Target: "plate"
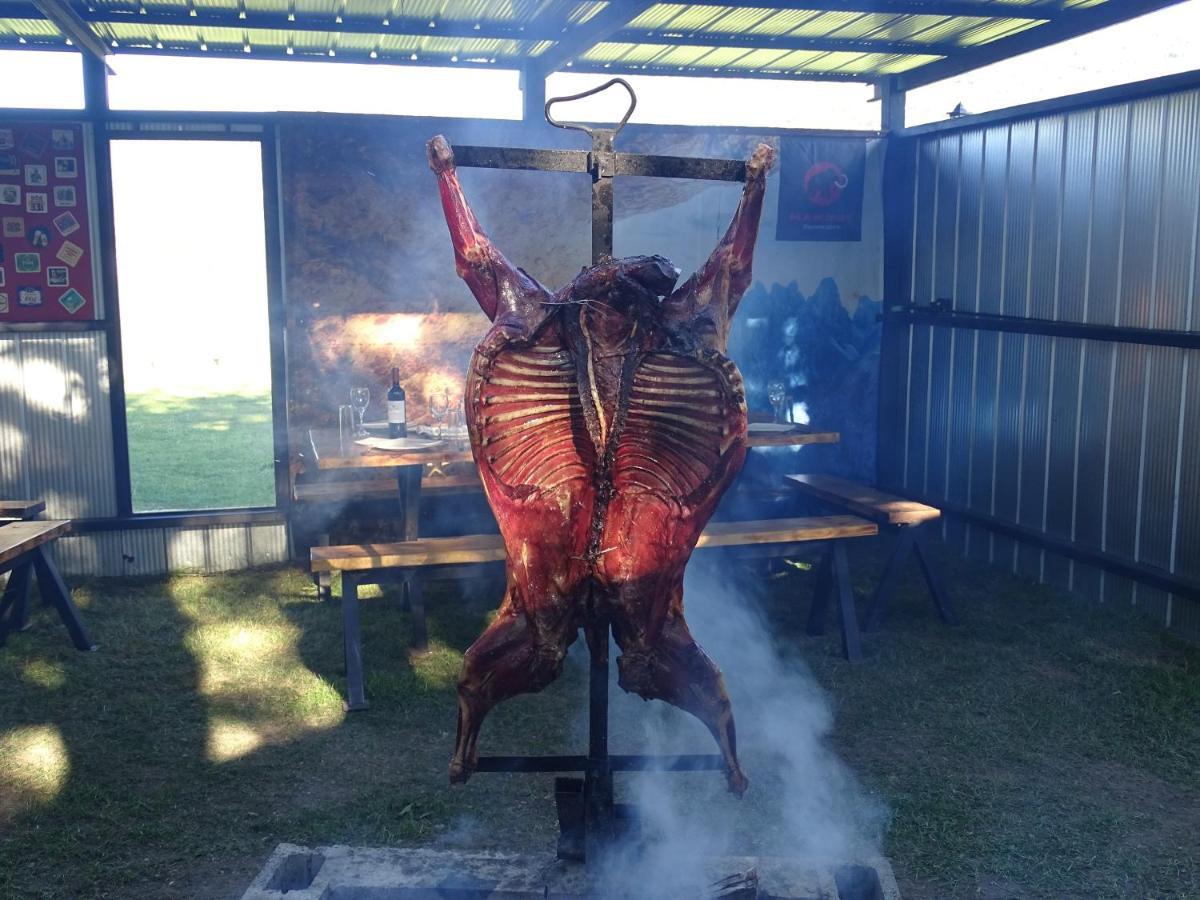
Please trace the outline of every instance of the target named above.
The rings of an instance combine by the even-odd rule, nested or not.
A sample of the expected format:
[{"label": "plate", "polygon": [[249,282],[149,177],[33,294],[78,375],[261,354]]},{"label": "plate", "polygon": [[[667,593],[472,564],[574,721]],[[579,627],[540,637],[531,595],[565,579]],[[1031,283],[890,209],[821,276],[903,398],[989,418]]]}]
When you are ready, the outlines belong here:
[{"label": "plate", "polygon": [[390,439],[384,438],[369,437],[355,441],[357,444],[374,449],[393,451],[415,451],[424,450],[439,446],[443,443],[441,440],[407,437]]},{"label": "plate", "polygon": [[783,433],[795,431],[795,423],[753,422],[748,425],[748,432],[769,433]]}]

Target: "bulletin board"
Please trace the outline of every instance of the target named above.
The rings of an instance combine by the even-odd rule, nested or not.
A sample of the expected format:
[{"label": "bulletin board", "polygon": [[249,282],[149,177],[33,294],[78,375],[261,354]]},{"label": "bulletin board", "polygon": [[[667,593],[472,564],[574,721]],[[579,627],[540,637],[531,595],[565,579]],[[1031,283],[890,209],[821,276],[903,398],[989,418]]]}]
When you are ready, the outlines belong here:
[{"label": "bulletin board", "polygon": [[95,287],[84,126],[76,123],[0,122],[0,322],[51,322],[96,319]]}]

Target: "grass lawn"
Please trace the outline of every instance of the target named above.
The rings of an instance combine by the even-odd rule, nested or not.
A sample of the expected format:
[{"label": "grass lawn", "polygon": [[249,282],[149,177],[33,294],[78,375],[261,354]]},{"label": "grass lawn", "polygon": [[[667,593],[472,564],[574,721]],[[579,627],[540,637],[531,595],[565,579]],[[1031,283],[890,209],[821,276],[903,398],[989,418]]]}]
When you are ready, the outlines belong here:
[{"label": "grass lawn", "polygon": [[270,394],[228,394],[203,397],[180,397],[156,391],[128,395],[126,408],[134,511],[139,512],[274,506],[275,502],[273,466],[274,453]]},{"label": "grass lawn", "polygon": [[[462,652],[483,625],[500,587],[494,580],[468,584],[468,599],[430,589],[431,653],[413,657],[406,651],[409,621],[393,602],[363,603],[369,712],[343,714],[339,604],[321,605],[302,571],[282,569],[215,577],[89,581],[74,591],[101,650],[91,655],[74,652],[57,621],[40,608],[31,631],[11,637],[0,662],[0,897],[237,897],[278,841],[383,845],[414,841],[550,849],[554,835],[552,776],[479,776],[464,788],[449,789],[444,778],[454,733],[454,683]],[[855,773],[865,794],[890,809],[883,844],[908,898],[1101,898],[1200,897],[1200,652],[1121,614],[959,560],[946,560],[964,624],[956,630],[939,625],[915,580],[909,580],[884,632],[866,639],[867,661],[853,666],[839,659],[836,634],[813,640],[802,635],[812,575],[794,568],[769,580],[760,600],[776,643],[793,663],[806,662],[834,709],[831,745]],[[499,706],[483,731],[484,752],[577,751],[584,684],[581,666],[569,665],[565,676],[543,694]],[[771,801],[769,761],[754,759],[751,790],[741,802],[723,798],[715,775],[679,776],[673,784],[698,784],[697,815],[737,817],[749,852],[765,828],[755,813]],[[865,545],[850,556],[862,590],[872,584],[881,558]]]}]

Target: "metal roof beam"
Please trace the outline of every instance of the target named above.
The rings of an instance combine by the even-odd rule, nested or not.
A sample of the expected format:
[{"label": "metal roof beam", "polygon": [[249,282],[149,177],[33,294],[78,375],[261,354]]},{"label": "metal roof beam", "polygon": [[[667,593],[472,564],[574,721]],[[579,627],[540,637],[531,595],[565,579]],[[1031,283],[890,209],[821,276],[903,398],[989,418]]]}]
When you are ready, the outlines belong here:
[{"label": "metal roof beam", "polygon": [[597,14],[584,24],[566,29],[558,36],[556,45],[537,59],[537,66],[545,74],[553,72],[611,36],[655,4],[658,0],[628,0],[628,2],[610,2]]},{"label": "metal roof beam", "polygon": [[896,85],[899,90],[907,91],[1006,59],[1048,46],[1176,4],[1184,0],[1108,0],[1101,5],[1087,8],[1065,10],[1053,20],[1009,37],[1000,39],[951,57],[896,76]]},{"label": "metal roof beam", "polygon": [[[722,7],[764,9],[782,11],[800,10],[895,15],[926,15],[942,17],[964,16],[986,18],[1020,19],[1045,21],[1064,14],[1061,1],[1049,5],[1027,6],[984,4],[970,0],[783,0],[709,0],[689,5],[697,7]],[[1109,2],[1123,2],[1123,0],[1109,0]]]},{"label": "metal roof beam", "polygon": [[41,14],[38,18],[43,17],[55,24],[63,34],[67,36],[73,44],[85,53],[102,62],[111,51],[107,46],[65,0],[33,0],[33,5]]},{"label": "metal roof beam", "polygon": [[570,72],[606,75],[633,75],[710,78],[735,78],[860,83],[869,85],[875,78],[868,74],[856,74],[834,71],[830,72],[774,70],[767,67],[760,69],[733,69],[725,67],[715,70],[697,66],[678,67],[674,66],[630,65],[585,62],[572,65]]},{"label": "metal roof beam", "polygon": [[[194,13],[165,11],[127,12],[110,9],[97,9],[83,12],[80,17],[84,23],[107,25],[123,24],[170,27],[202,27],[328,33],[340,33],[399,36],[538,41],[554,41],[562,38],[562,33],[535,23],[525,27],[500,23],[445,22],[415,17],[369,18],[359,16],[338,18],[333,16],[263,12],[238,13],[234,11],[195,9]],[[0,2],[0,18],[44,18],[34,2]],[[428,26],[430,21],[435,21],[435,27]]]},{"label": "metal roof beam", "polygon": [[694,46],[764,50],[872,53],[946,56],[965,50],[961,45],[950,43],[927,43],[870,39],[796,36],[792,35],[744,35],[709,32],[684,32],[674,31],[658,32],[626,29],[612,35],[608,40],[612,42],[653,45]]}]

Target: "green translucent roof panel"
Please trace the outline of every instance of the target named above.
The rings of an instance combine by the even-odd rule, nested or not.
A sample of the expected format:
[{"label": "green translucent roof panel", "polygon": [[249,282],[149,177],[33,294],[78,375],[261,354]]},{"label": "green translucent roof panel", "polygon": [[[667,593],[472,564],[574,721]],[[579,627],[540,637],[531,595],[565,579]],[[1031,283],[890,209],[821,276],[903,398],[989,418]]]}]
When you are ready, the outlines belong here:
[{"label": "green translucent roof panel", "polygon": [[[106,43],[119,52],[238,52],[268,55],[325,55],[399,63],[517,67],[550,52],[563,39],[576,50],[561,66],[631,72],[687,71],[780,77],[839,77],[868,81],[912,70],[1038,30],[1060,16],[1116,5],[1117,0],[929,0],[919,5],[892,0],[845,0],[846,9],[830,9],[828,0],[789,3],[724,6],[718,0],[705,4],[670,3],[630,4],[630,16],[621,17],[624,0],[276,0],[66,0]],[[65,36],[27,0],[0,0],[0,46],[66,47]]]}]

